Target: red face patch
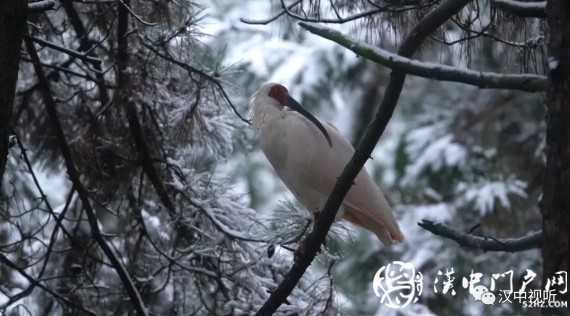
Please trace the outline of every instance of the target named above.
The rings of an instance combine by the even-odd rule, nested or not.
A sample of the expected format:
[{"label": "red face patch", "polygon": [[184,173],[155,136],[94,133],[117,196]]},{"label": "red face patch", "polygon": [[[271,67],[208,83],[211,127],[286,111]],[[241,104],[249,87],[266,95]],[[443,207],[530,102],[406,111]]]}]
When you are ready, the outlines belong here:
[{"label": "red face patch", "polygon": [[288,91],[284,86],[279,84],[274,84],[271,88],[268,95],[273,98],[279,102],[281,106],[285,106],[287,105]]}]

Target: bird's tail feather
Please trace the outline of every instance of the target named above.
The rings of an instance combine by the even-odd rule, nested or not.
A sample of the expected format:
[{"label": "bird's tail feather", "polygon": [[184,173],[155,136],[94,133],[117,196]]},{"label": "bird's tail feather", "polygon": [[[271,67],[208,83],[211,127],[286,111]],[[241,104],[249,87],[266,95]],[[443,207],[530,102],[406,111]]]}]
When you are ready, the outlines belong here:
[{"label": "bird's tail feather", "polygon": [[384,245],[391,245],[403,241],[404,237],[399,228],[397,223],[392,223],[383,219],[381,214],[378,212],[370,212],[351,207],[347,207],[346,211],[343,216],[347,220],[356,225],[364,228],[374,233]]}]

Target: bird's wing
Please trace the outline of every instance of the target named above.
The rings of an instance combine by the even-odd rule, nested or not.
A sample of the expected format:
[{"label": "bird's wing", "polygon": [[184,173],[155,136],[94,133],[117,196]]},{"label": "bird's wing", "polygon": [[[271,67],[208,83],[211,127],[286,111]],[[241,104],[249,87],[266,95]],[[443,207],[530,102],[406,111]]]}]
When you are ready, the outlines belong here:
[{"label": "bird's wing", "polygon": [[[298,113],[290,111],[277,122],[270,124],[274,134],[270,145],[272,154],[268,155],[264,147],[264,151],[274,166],[279,175],[295,195],[305,204],[307,200],[311,203],[311,197],[307,198],[307,194],[318,192],[321,199],[328,197],[343,169],[354,153],[354,147],[333,126],[327,123],[323,124],[333,142],[331,148],[325,138],[317,127]],[[346,207],[345,219],[359,219],[352,222],[364,227],[376,233],[383,242],[398,241],[404,239],[393,216],[392,211],[383,194],[364,169],[355,178],[355,183],[348,193],[343,203]]]}]

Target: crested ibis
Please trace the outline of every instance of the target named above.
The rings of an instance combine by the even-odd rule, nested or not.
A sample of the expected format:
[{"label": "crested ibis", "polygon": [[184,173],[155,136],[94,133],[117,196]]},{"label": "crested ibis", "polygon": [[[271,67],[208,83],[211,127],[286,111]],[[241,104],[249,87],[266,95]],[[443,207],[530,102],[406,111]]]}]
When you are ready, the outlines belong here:
[{"label": "crested ibis", "polygon": [[[287,88],[277,83],[266,83],[260,87],[250,100],[250,104],[254,128],[259,129],[261,148],[278,175],[293,194],[307,209],[317,216],[322,209],[338,178],[355,151],[349,141],[331,124],[322,122],[307,111],[293,98],[289,95]],[[389,245],[403,240],[403,235],[393,215],[392,210],[383,193],[363,168],[354,181],[341,206],[336,219],[343,219],[372,232],[385,244]]]}]

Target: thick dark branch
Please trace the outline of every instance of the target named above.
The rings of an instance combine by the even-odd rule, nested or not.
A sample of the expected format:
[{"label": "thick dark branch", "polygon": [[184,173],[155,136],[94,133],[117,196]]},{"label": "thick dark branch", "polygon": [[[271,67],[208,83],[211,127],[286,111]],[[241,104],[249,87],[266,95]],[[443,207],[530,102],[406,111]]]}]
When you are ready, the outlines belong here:
[{"label": "thick dark branch", "polygon": [[46,107],[46,111],[51,122],[63,157],[66,165],[68,175],[76,190],[82,203],[83,208],[86,212],[92,235],[95,240],[110,261],[113,267],[117,273],[135,309],[139,315],[148,315],[147,310],[143,302],[139,293],[125,267],[113,250],[107,243],[102,234],[98,225],[98,221],[89,199],[89,193],[80,180],[80,175],[76,167],[68,144],[65,137],[58,115],[55,102],[51,93],[49,83],[41,67],[41,64],[32,40],[26,36],[25,41],[27,51],[32,61],[40,86],[41,97]]},{"label": "thick dark branch", "polygon": [[[397,104],[405,79],[406,74],[401,72],[393,71],[381,105],[373,121],[366,130],[365,135],[358,146],[354,155],[344,169],[318,218],[313,229],[303,242],[304,251],[296,258],[292,267],[283,280],[258,312],[257,315],[272,315],[281,304],[285,301],[315,257],[321,246],[336,216],[338,209],[352,185],[355,178],[364,165],[385,129]],[[420,46],[423,40],[448,20],[452,16],[460,11],[469,1],[465,0],[447,0],[429,13],[417,24],[403,42],[398,52],[405,57],[410,57]]]},{"label": "thick dark branch", "polygon": [[362,42],[358,42],[339,32],[330,28],[314,24],[308,24],[300,21],[300,26],[315,34],[330,40],[348,49],[365,58],[395,70],[422,77],[438,80],[464,83],[477,86],[481,88],[496,89],[508,89],[528,91],[532,92],[543,91],[547,88],[548,79],[544,76],[529,74],[505,74],[489,72],[482,72],[445,65],[419,61],[407,58],[401,56]]},{"label": "thick dark branch", "polygon": [[511,0],[493,0],[492,2],[494,6],[506,12],[522,17],[530,17],[545,18],[546,16],[545,10],[546,6],[546,1],[527,2]]},{"label": "thick dark branch", "polygon": [[418,225],[436,235],[453,240],[463,247],[467,248],[478,249],[486,251],[495,251],[516,252],[540,248],[543,234],[542,231],[533,232],[526,236],[518,238],[498,239],[486,236],[479,236],[468,233],[463,233],[442,224],[423,219]]},{"label": "thick dark branch", "polygon": [[28,11],[34,13],[43,12],[49,10],[50,10],[55,6],[55,2],[52,0],[42,0],[44,1],[40,1],[28,3]]},{"label": "thick dark branch", "polygon": [[25,0],[0,1],[0,41],[1,45],[0,52],[0,190],[9,151],[9,143],[10,127],[12,120],[13,106],[19,67],[20,53],[20,49],[26,25],[26,16],[27,12]]}]

